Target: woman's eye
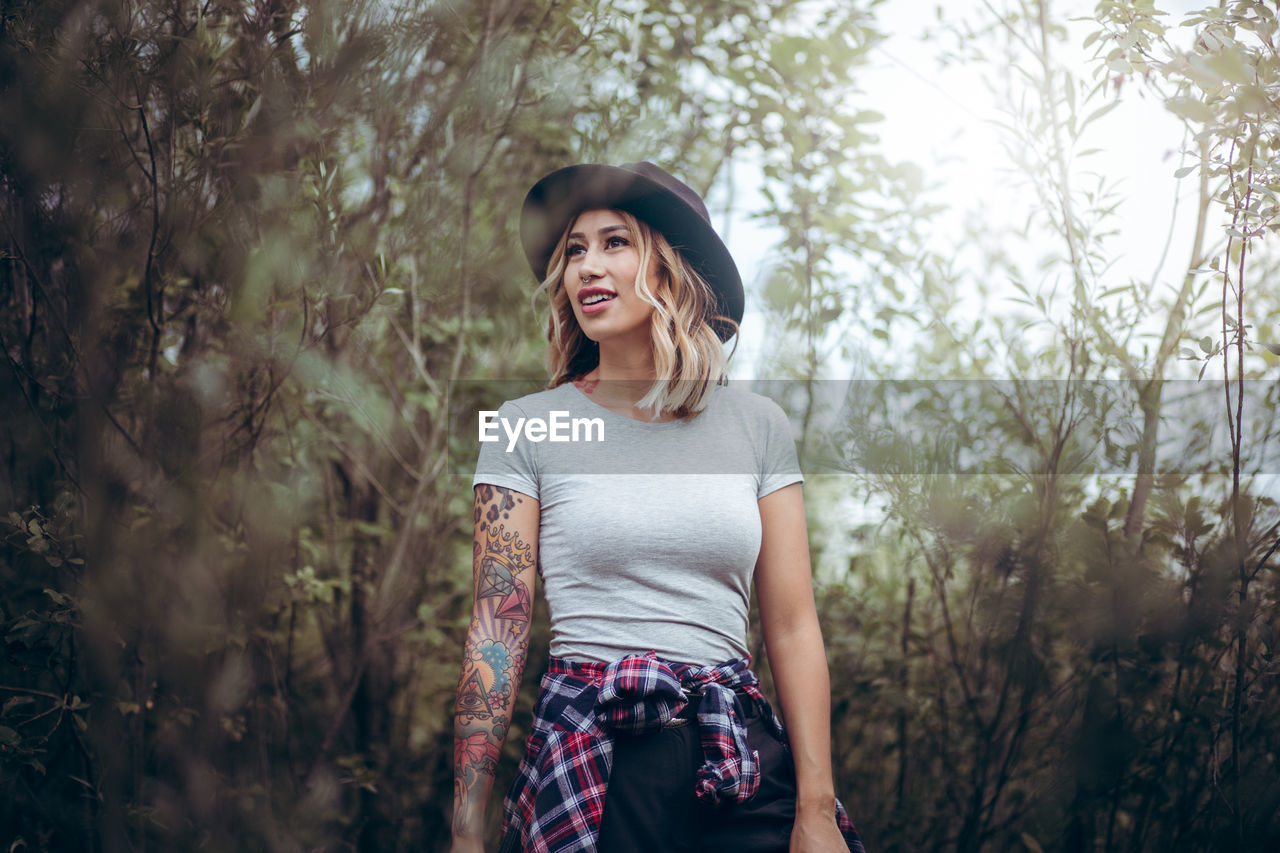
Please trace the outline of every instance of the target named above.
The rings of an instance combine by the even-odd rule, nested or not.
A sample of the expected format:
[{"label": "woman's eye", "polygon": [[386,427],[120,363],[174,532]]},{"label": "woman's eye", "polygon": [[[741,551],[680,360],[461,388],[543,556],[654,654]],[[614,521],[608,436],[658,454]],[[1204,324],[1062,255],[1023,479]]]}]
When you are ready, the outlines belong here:
[{"label": "woman's eye", "polygon": [[566,247],[566,255],[571,257],[585,252],[585,247],[580,244],[571,244]]},{"label": "woman's eye", "polygon": [[612,236],[606,241],[606,246],[610,248],[628,246],[629,242],[626,238],[619,236]]}]

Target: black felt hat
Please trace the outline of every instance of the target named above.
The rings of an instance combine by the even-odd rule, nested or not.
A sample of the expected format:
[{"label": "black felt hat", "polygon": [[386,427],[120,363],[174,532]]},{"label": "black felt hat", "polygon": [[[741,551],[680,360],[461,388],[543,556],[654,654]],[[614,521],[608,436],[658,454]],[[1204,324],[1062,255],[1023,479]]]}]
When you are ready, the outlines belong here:
[{"label": "black felt hat", "polygon": [[[557,242],[574,216],[586,210],[611,209],[626,211],[662,234],[710,284],[718,298],[717,313],[740,323],[744,312],[744,293],[740,274],[728,250],[711,225],[708,209],[695,191],[659,167],[646,161],[619,166],[591,164],[574,165],[551,173],[533,185],[524,202],[521,215],[521,238],[526,257],[538,281],[544,279]],[[732,336],[735,330],[725,322],[712,324],[723,341]]]}]

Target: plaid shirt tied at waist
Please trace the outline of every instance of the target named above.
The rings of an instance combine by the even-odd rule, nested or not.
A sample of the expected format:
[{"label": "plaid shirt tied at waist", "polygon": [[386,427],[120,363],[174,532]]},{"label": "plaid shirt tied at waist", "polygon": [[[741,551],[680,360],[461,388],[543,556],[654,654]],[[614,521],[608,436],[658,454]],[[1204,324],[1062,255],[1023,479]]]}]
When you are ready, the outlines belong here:
[{"label": "plaid shirt tied at waist", "polygon": [[[697,772],[696,797],[713,805],[746,801],[754,795],[760,783],[758,753],[749,746],[740,694],[756,705],[760,715],[786,744],[782,726],[762,693],[746,659],[739,658],[713,666],[702,667],[665,661],[652,653],[631,655],[607,664],[574,662],[552,657],[548,673],[544,676],[531,730],[516,779],[504,803],[503,852],[595,851],[607,791],[615,733],[647,733],[668,726],[695,697],[701,696],[696,718],[705,760]],[[837,804],[837,820],[852,852],[862,853],[862,845],[843,807]]]}]

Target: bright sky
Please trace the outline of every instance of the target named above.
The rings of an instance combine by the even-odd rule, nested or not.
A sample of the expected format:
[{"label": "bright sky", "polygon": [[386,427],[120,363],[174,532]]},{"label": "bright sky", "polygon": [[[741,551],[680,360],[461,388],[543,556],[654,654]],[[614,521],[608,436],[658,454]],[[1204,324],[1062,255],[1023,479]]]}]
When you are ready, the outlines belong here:
[{"label": "bright sky", "polygon": [[[921,0],[889,0],[879,7],[879,27],[889,36],[858,76],[864,95],[857,106],[876,110],[886,117],[877,127],[883,150],[893,160],[915,162],[935,189],[933,200],[948,207],[933,232],[935,250],[956,251],[964,244],[964,221],[978,217],[1007,249],[1019,250],[1019,241],[998,239],[1024,223],[1029,203],[1025,191],[1009,179],[1003,132],[994,122],[1005,118],[989,78],[1001,70],[988,63],[938,69],[938,46],[923,39],[924,28],[935,23],[934,3]],[[1182,165],[1183,125],[1157,100],[1129,80],[1119,91],[1120,105],[1098,121],[1078,147],[1099,151],[1075,163],[1072,180],[1077,189],[1098,179],[1085,176],[1094,172],[1114,187],[1120,199],[1106,257],[1114,263],[1106,279],[1120,285],[1131,278],[1160,287],[1179,282],[1187,264],[1194,227],[1196,175],[1177,180],[1173,173]],[[748,168],[738,166],[736,195],[743,210],[731,222],[729,244],[744,274],[749,296],[742,338],[731,373],[735,378],[771,377],[769,368],[757,362],[767,333],[761,308],[759,275],[778,236],[746,218],[752,198]],[[845,533],[851,524],[878,522],[881,507],[865,504],[828,478],[814,477],[807,488],[830,489],[842,499],[814,502],[809,511],[825,546],[820,575],[833,580],[842,577],[852,547]],[[1093,29],[1093,2],[1053,2],[1058,20],[1084,18],[1070,23],[1067,42],[1053,44],[1054,55],[1080,80],[1093,83],[1095,62],[1081,44]],[[944,7],[947,18],[974,20],[1013,3],[1003,0],[952,0]],[[1063,251],[1059,242],[1027,245],[1021,261],[1029,284],[1043,280],[1035,264],[1040,256]],[[1175,28],[1187,12],[1205,5],[1194,0],[1157,0],[1157,7],[1169,13],[1164,22]],[[1171,375],[1195,377],[1196,363],[1182,362],[1171,366]],[[857,378],[856,367],[828,366],[826,376]],[[1198,334],[1213,333],[1212,321],[1207,319]],[[982,307],[958,302],[958,313]],[[1258,482],[1255,487],[1275,492],[1279,479],[1270,487]],[[1206,248],[1211,250],[1217,231],[1211,229]],[[1156,275],[1168,242],[1167,260]]]},{"label": "bright sky", "polygon": [[[926,26],[935,25],[934,4],[917,0],[888,0],[878,10],[879,28],[889,36],[875,52],[870,66],[858,72],[864,95],[857,106],[877,110],[886,117],[877,127],[884,151],[890,158],[920,165],[935,200],[949,208],[936,222],[934,248],[948,252],[964,243],[964,221],[978,215],[993,234],[1009,233],[1025,221],[1028,203],[1025,190],[1010,178],[1002,144],[1005,132],[993,123],[1005,117],[989,79],[1001,70],[990,63],[938,68],[938,45],[923,39]],[[1164,252],[1177,194],[1182,194],[1167,260],[1158,281],[1173,282],[1185,267],[1194,220],[1195,175],[1176,181],[1172,174],[1182,164],[1183,125],[1158,102],[1130,83],[1119,93],[1120,105],[1093,125],[1081,148],[1097,148],[1099,152],[1076,162],[1073,179],[1077,188],[1097,181],[1085,173],[1099,173],[1123,198],[1113,224],[1118,230],[1108,256],[1116,261],[1107,278],[1120,285],[1131,277],[1150,283]],[[736,216],[730,228],[730,247],[743,270],[748,289],[748,310],[733,372],[735,376],[769,375],[756,362],[764,332],[756,277],[768,262],[768,249],[777,239],[758,224]],[[1053,44],[1056,57],[1082,81],[1092,84],[1094,63],[1080,45],[1095,27],[1091,20],[1070,22],[1068,42]],[[948,20],[991,18],[988,4],[982,0],[952,0],[944,9]],[[1054,2],[1058,19],[1092,18],[1093,2]],[[1164,1],[1157,6],[1170,14],[1166,22],[1176,24],[1186,12],[1201,5],[1189,0]],[[1042,247],[1030,246],[1023,261],[1031,282],[1037,281],[1034,265],[1038,257],[1061,249],[1048,241]],[[750,206],[751,188],[740,186],[737,193],[743,207]],[[1001,0],[991,0],[990,7],[1003,8]],[[740,182],[749,170],[738,168]]]}]

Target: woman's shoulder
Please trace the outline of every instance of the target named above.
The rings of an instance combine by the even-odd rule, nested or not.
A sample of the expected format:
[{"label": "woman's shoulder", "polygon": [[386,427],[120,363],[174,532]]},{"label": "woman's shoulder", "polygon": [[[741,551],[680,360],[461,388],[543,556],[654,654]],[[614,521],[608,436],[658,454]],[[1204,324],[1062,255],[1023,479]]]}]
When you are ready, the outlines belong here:
[{"label": "woman's shoulder", "polygon": [[748,417],[766,420],[786,419],[786,415],[781,406],[770,397],[752,390],[747,384],[729,383],[731,384],[716,386],[712,399],[712,404],[725,411],[734,413],[740,417]]},{"label": "woman's shoulder", "polygon": [[515,409],[522,413],[527,414],[549,411],[554,408],[563,409],[574,402],[576,394],[570,382],[558,386],[507,399],[501,406],[505,409]]}]

